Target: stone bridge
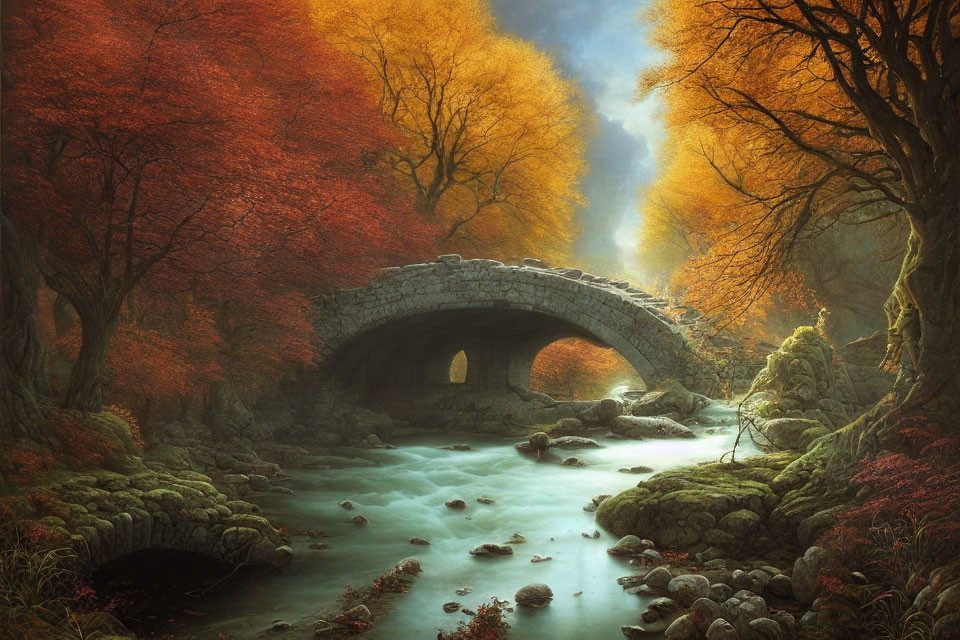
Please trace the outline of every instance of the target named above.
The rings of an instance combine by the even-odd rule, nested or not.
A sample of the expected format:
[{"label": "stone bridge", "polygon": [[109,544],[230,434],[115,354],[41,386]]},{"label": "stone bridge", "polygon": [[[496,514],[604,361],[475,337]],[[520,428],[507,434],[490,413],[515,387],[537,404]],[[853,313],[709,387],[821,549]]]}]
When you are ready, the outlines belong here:
[{"label": "stone bridge", "polygon": [[542,348],[561,338],[580,337],[614,349],[632,365],[650,389],[666,379],[677,380],[693,390],[710,393],[710,374],[677,320],[663,312],[668,303],[625,283],[591,275],[575,268],[550,268],[539,260],[527,259],[518,267],[491,260],[462,260],[458,255],[444,255],[435,262],[383,269],[368,285],[318,298],[318,333],[323,345],[323,370],[345,389],[361,395],[448,383],[452,358],[462,350],[467,358],[467,387],[481,391],[528,388],[533,360]]}]

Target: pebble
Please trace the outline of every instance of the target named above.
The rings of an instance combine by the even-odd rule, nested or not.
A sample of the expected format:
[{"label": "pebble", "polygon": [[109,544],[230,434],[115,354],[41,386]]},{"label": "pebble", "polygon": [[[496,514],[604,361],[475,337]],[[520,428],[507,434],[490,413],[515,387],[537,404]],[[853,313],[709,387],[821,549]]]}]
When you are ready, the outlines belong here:
[{"label": "pebble", "polygon": [[354,506],[352,502],[348,500],[342,500],[337,504],[341,507],[347,510],[351,510],[355,507]]},{"label": "pebble", "polygon": [[531,562],[534,563],[544,562],[551,561],[552,557],[548,556],[542,557],[539,555],[535,555],[531,558]]},{"label": "pebble", "polygon": [[445,502],[445,505],[449,508],[459,510],[465,509],[467,506],[465,501],[461,499],[452,499]]},{"label": "pebble", "polygon": [[442,606],[443,610],[447,613],[452,613],[458,611],[462,607],[461,603],[451,601],[443,604]]},{"label": "pebble", "polygon": [[476,499],[477,502],[483,504],[494,504],[495,500],[491,498],[485,496],[481,496]]},{"label": "pebble", "polygon": [[425,546],[430,545],[429,541],[423,538],[419,537],[415,537],[410,540],[410,544],[414,545],[418,545]]},{"label": "pebble", "polygon": [[351,519],[355,525],[362,526],[366,525],[369,521],[365,517],[361,515],[357,515]]}]

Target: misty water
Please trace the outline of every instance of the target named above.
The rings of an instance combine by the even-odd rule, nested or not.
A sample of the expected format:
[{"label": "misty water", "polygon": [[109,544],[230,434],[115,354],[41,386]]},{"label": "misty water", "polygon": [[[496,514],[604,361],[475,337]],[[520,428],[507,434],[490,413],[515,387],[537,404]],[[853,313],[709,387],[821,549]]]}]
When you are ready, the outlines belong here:
[{"label": "misty water", "polygon": [[[555,592],[553,601],[546,609],[517,609],[507,616],[515,640],[622,637],[619,626],[637,623],[647,599],[624,593],[615,580],[637,569],[605,552],[617,539],[601,530],[599,540],[582,537],[596,529],[592,514],[583,510],[593,495],[623,491],[650,475],[618,473],[619,468],[645,464],[657,471],[692,463],[715,460],[730,449],[736,436],[736,409],[716,402],[697,416],[696,439],[631,441],[599,438],[602,448],[560,452],[580,458],[587,466],[579,468],[535,461],[514,451],[516,439],[488,438],[458,434],[409,437],[395,440],[396,450],[340,449],[336,455],[354,458],[356,465],[322,470],[290,469],[292,495],[270,494],[250,496],[270,518],[300,529],[323,529],[332,550],[310,550],[308,537],[294,537],[295,560],[282,571],[240,580],[205,599],[187,633],[214,638],[222,631],[240,639],[253,638],[279,619],[307,628],[323,609],[332,610],[346,585],[363,586],[404,558],[417,557],[424,569],[407,594],[397,595],[389,615],[378,620],[367,638],[435,638],[438,629],[451,630],[466,614],[443,612],[442,605],[453,600],[472,610],[493,596],[512,601],[516,590],[527,583],[544,582]],[[516,532],[528,541],[514,546],[514,556],[480,558],[469,555],[469,550],[484,542],[505,543]],[[738,458],[757,453],[750,440],[740,443]],[[443,503],[461,497],[469,506],[457,512]],[[439,447],[456,443],[470,444],[471,451],[451,451]],[[413,546],[408,541],[416,535],[430,540],[431,546]],[[359,513],[370,521],[365,527],[352,524],[351,518]],[[532,555],[552,556],[551,562],[530,563]],[[346,498],[356,505],[347,512],[337,504]],[[477,503],[476,497],[489,496],[497,502],[489,505]],[[467,585],[474,591],[461,597],[454,592]]]}]

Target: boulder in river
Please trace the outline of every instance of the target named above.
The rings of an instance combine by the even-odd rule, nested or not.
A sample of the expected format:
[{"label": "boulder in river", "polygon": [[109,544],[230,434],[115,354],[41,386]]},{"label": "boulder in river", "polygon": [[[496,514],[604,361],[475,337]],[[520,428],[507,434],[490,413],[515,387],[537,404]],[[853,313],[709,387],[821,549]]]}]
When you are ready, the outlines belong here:
[{"label": "boulder in river", "polygon": [[653,438],[653,439],[692,438],[696,437],[691,429],[667,417],[619,416],[610,421],[610,430],[615,434],[634,439]]},{"label": "boulder in river", "polygon": [[513,549],[508,545],[502,545],[491,543],[486,543],[479,545],[470,551],[470,555],[479,556],[513,555]]},{"label": "boulder in river", "polygon": [[535,450],[547,450],[550,446],[550,437],[545,432],[537,432],[529,436],[528,442]]},{"label": "boulder in river", "polygon": [[512,535],[511,539],[504,544],[522,544],[527,542],[524,536],[518,532],[517,532]]},{"label": "boulder in river", "polygon": [[553,439],[549,441],[549,446],[553,448],[564,449],[595,448],[601,447],[598,442],[589,438],[569,435]]},{"label": "boulder in river", "polygon": [[452,499],[445,502],[445,505],[449,508],[457,510],[461,510],[466,509],[467,506],[465,501],[461,499],[457,498],[456,499]]},{"label": "boulder in river", "polygon": [[430,545],[429,541],[423,538],[419,537],[415,537],[410,540],[410,544],[415,545],[425,546]]},{"label": "boulder in river", "polygon": [[586,466],[584,462],[579,459],[575,457],[568,457],[561,462],[561,466],[578,467],[582,467]]},{"label": "boulder in river", "polygon": [[635,416],[671,416],[678,420],[684,420],[690,417],[711,402],[709,398],[689,391],[678,383],[669,383],[661,390],[648,392],[631,405],[630,413]]},{"label": "boulder in river", "polygon": [[453,613],[457,611],[462,607],[461,603],[451,601],[453,602],[447,602],[442,605],[443,610],[447,613]]},{"label": "boulder in river", "polygon": [[540,583],[535,583],[524,586],[515,593],[514,599],[517,604],[521,606],[539,608],[547,606],[553,597],[553,593],[548,585]]},{"label": "boulder in river", "polygon": [[351,510],[355,507],[354,506],[352,502],[348,500],[342,500],[337,504],[341,507],[346,510]]},{"label": "boulder in river", "polygon": [[637,536],[633,535],[626,535],[619,540],[615,545],[607,550],[608,554],[613,555],[623,555],[627,556],[638,555],[647,549],[651,547]]},{"label": "boulder in river", "polygon": [[495,503],[495,499],[484,496],[481,496],[476,499],[477,502],[481,504],[487,504],[487,505]]},{"label": "boulder in river", "polygon": [[369,521],[365,517],[361,515],[357,515],[351,519],[354,524],[360,526],[365,526]]},{"label": "boulder in river", "polygon": [[638,474],[651,473],[655,470],[649,467],[641,465],[637,465],[632,467],[626,468],[622,468],[618,469],[619,472],[623,473]]}]

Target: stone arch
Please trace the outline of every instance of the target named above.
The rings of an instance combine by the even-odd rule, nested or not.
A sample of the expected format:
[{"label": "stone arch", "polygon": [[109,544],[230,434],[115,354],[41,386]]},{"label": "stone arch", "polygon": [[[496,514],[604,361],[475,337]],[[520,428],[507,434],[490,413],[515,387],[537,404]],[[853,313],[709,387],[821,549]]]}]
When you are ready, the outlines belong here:
[{"label": "stone arch", "polygon": [[508,266],[494,260],[460,260],[459,256],[442,256],[434,263],[385,269],[366,286],[318,298],[318,332],[323,344],[324,370],[348,388],[364,394],[383,388],[429,383],[437,379],[435,373],[457,350],[464,349],[473,370],[471,381],[482,389],[527,387],[533,360],[541,348],[562,337],[581,337],[611,347],[623,356],[651,387],[668,378],[679,380],[695,391],[704,387],[698,382],[705,368],[677,324],[659,309],[667,303],[625,283],[598,278],[574,269],[550,269],[539,266]]}]

